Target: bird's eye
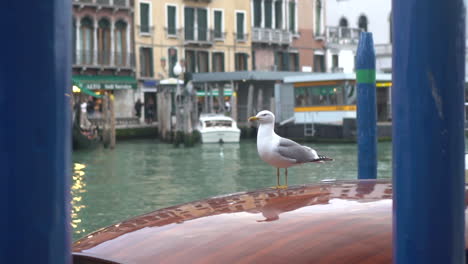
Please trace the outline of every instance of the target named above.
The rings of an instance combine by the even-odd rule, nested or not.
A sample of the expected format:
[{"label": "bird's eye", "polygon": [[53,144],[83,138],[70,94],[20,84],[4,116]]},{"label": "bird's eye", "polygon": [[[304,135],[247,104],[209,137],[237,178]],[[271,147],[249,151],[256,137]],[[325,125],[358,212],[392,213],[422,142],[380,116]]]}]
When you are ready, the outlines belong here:
[{"label": "bird's eye", "polygon": [[262,116],[267,116],[267,114],[262,114]]}]

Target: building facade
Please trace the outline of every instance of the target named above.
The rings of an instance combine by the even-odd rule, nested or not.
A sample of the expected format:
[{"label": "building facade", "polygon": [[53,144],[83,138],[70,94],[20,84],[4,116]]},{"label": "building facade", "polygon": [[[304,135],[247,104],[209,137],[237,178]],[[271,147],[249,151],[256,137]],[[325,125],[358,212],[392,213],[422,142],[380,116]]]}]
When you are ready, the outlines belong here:
[{"label": "building facade", "polygon": [[298,10],[297,0],[288,1],[286,0],[251,0],[251,6],[252,14],[251,18],[252,36],[252,69],[259,71],[299,71],[299,53],[291,47],[293,40],[299,37],[298,24],[298,18],[297,14]]},{"label": "building facade", "polygon": [[349,73],[354,72],[354,63],[360,31],[365,31],[372,32],[373,36],[376,54],[376,65],[377,71],[381,72],[390,73],[392,65],[391,56],[392,48],[391,11],[391,0],[326,0],[326,20],[327,26],[326,30],[327,50],[326,54],[327,68],[328,72],[342,72]]},{"label": "building facade", "polygon": [[293,51],[298,53],[299,57],[299,70],[305,72],[326,72],[325,61],[325,9],[324,0],[300,0],[297,2],[298,8],[298,25],[299,37],[293,38],[292,49]]},{"label": "building facade", "polygon": [[185,66],[185,73],[246,71],[251,69],[250,56],[251,52],[249,19],[250,15],[250,0],[222,1],[200,0],[135,0],[135,22],[136,26],[135,35],[138,86],[142,96],[147,100],[152,100],[156,85],[162,80],[172,78],[177,78],[173,71],[174,67],[178,62]]},{"label": "building facade", "polygon": [[[73,72],[73,82],[76,86],[93,90],[97,93],[110,93],[114,95],[116,117],[130,117],[134,116],[133,105],[134,92],[136,88],[133,33],[133,0],[73,0]],[[96,113],[99,113],[100,101],[96,100],[94,105]]]}]

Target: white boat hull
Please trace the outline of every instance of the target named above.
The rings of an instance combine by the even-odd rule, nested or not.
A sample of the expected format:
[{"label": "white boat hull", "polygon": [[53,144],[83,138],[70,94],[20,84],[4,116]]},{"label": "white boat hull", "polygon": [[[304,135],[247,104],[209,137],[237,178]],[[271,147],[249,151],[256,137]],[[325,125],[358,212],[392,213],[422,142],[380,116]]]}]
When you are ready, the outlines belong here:
[{"label": "white boat hull", "polygon": [[240,130],[234,130],[230,131],[226,130],[215,130],[211,131],[200,131],[201,135],[202,143],[238,143],[240,140]]}]

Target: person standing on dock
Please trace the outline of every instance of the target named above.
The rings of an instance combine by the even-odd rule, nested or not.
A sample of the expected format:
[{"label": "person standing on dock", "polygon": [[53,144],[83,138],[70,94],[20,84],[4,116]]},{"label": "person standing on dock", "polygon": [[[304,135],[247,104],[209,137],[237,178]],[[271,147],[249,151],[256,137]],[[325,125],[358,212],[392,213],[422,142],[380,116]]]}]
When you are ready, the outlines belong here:
[{"label": "person standing on dock", "polygon": [[141,116],[141,112],[142,104],[140,99],[138,98],[135,104],[134,108],[136,112],[136,115],[139,119]]}]

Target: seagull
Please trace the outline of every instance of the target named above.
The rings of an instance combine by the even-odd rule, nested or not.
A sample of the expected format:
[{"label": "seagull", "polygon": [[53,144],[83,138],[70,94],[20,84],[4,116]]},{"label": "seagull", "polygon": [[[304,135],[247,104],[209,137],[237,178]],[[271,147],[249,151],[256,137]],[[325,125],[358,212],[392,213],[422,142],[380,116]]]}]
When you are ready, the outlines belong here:
[{"label": "seagull", "polygon": [[[249,122],[258,121],[259,125],[257,137],[257,148],[260,158],[264,161],[277,169],[277,186],[273,188],[282,189],[287,189],[287,184],[288,168],[295,165],[300,165],[304,163],[330,161],[334,160],[326,156],[318,155],[316,151],[309,147],[301,145],[289,139],[278,136],[274,131],[275,117],[273,113],[264,109],[255,116],[253,116],[248,119]],[[285,168],[285,185],[281,186],[279,182],[280,168]]]}]

